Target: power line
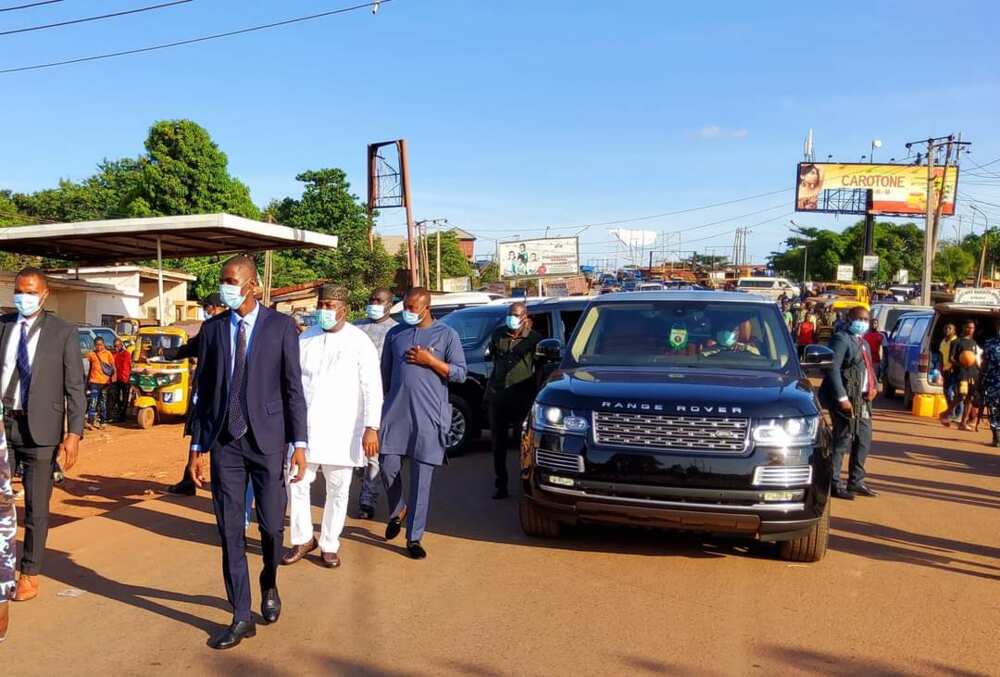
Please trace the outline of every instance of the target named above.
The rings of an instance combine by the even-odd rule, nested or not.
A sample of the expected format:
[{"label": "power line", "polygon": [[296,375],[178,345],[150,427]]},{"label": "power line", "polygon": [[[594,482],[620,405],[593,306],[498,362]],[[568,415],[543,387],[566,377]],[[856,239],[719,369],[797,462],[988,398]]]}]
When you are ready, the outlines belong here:
[{"label": "power line", "polygon": [[187,3],[194,0],[174,0],[169,2],[106,14],[29,27],[4,31],[0,31],[0,36],[10,35],[42,30],[70,25],[83,23],[150,11]]},{"label": "power line", "polygon": [[61,2],[64,0],[42,0],[44,1],[33,2],[25,4],[0,8],[0,12],[6,12],[18,10]]},{"label": "power line", "polygon": [[140,48],[59,61],[4,69],[0,69],[0,75],[94,61],[160,50],[269,29],[363,9],[388,3],[393,0],[373,0],[365,3],[330,11],[224,32]]}]

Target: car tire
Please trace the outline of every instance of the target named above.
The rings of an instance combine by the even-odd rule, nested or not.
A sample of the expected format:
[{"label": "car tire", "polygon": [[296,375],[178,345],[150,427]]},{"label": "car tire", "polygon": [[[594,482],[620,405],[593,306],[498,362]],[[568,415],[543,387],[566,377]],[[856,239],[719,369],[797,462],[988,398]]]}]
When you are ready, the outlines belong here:
[{"label": "car tire", "polygon": [[903,398],[903,405],[904,409],[908,410],[912,409],[914,395],[910,383],[909,375],[907,375],[904,381]]},{"label": "car tire", "polygon": [[144,407],[139,409],[136,415],[136,420],[141,429],[149,429],[155,424],[155,410],[151,407]]},{"label": "car tire", "polygon": [[561,525],[555,520],[543,514],[528,500],[522,499],[519,504],[519,515],[521,527],[526,536],[540,538],[558,538],[561,530]]},{"label": "car tire", "polygon": [[888,399],[895,399],[897,395],[896,389],[890,384],[889,380],[887,375],[882,378],[882,394]]},{"label": "car tire", "polygon": [[452,417],[451,426],[448,432],[446,448],[449,457],[457,457],[462,455],[467,451],[473,437],[473,420],[471,408],[464,398],[451,394],[449,400],[452,410]]},{"label": "car tire", "polygon": [[779,554],[782,560],[798,562],[818,562],[824,557],[828,543],[831,499],[828,495],[824,509],[820,518],[806,534],[798,538],[781,542],[779,546]]}]

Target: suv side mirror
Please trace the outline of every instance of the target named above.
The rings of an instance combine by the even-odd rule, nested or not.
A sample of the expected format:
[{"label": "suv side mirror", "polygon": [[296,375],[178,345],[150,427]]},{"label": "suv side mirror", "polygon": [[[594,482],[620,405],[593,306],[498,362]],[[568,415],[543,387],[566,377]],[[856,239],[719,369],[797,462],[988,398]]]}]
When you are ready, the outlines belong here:
[{"label": "suv side mirror", "polygon": [[826,346],[815,344],[805,346],[801,363],[802,367],[808,371],[822,370],[831,368],[833,363],[833,351]]},{"label": "suv side mirror", "polygon": [[559,339],[553,338],[548,338],[540,341],[537,345],[535,351],[535,357],[545,363],[558,363],[562,358],[562,352],[563,348],[562,343]]}]

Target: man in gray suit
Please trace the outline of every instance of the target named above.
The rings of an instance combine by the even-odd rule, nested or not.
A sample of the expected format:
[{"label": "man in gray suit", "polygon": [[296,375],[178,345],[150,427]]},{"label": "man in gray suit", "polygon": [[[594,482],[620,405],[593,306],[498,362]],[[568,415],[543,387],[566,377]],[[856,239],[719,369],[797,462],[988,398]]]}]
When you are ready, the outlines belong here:
[{"label": "man in gray suit", "polygon": [[13,600],[25,601],[36,598],[48,527],[49,505],[53,483],[53,465],[57,460],[65,472],[75,465],[83,430],[86,408],[84,377],[77,330],[66,322],[42,310],[49,293],[44,272],[26,267],[15,278],[14,304],[19,312],[0,317],[0,355],[2,359],[0,378],[4,408],[3,413],[8,444],[16,461],[22,465],[25,497],[25,534],[19,576]]},{"label": "man in gray suit", "polygon": [[[833,424],[833,473],[832,496],[851,501],[855,495],[874,497],[878,494],[864,483],[865,472],[864,464],[871,447],[872,433],[872,402],[877,394],[877,380],[868,343],[862,338],[869,328],[869,311],[862,306],[851,308],[842,326],[831,338],[830,346],[834,354],[832,367],[827,373],[820,392],[824,405],[829,409]],[[846,488],[841,480],[841,466],[845,454],[849,454],[849,478]]]}]

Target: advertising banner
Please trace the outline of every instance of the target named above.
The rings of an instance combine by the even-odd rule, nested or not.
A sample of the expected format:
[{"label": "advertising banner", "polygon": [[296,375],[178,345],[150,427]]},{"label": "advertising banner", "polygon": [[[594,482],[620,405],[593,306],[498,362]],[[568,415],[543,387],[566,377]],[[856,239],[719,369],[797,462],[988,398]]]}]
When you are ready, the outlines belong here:
[{"label": "advertising banner", "polygon": [[954,302],[958,304],[981,306],[990,306],[995,307],[1000,306],[1000,289],[994,288],[980,288],[967,287],[955,289]]},{"label": "advertising banner", "polygon": [[847,264],[839,264],[837,268],[837,274],[836,281],[849,282],[853,281],[854,275],[854,269],[853,265]]},{"label": "advertising banner", "polygon": [[[826,190],[873,190],[873,214],[925,215],[927,208],[927,167],[918,165],[847,163],[798,163],[796,202],[796,211],[837,211],[823,208],[822,192]],[[941,215],[953,215],[955,211],[955,198],[958,179],[958,167],[951,166],[944,184]],[[936,191],[940,191],[945,168],[937,166],[934,171]]]},{"label": "advertising banner", "polygon": [[879,256],[875,255],[863,255],[862,271],[867,272],[873,272],[878,270],[879,264]]},{"label": "advertising banner", "polygon": [[442,291],[451,293],[460,292],[466,292],[471,289],[469,277],[446,278],[442,278]]},{"label": "advertising banner", "polygon": [[498,260],[503,278],[562,276],[578,275],[579,271],[578,239],[574,237],[566,237],[502,242],[498,243]]}]

